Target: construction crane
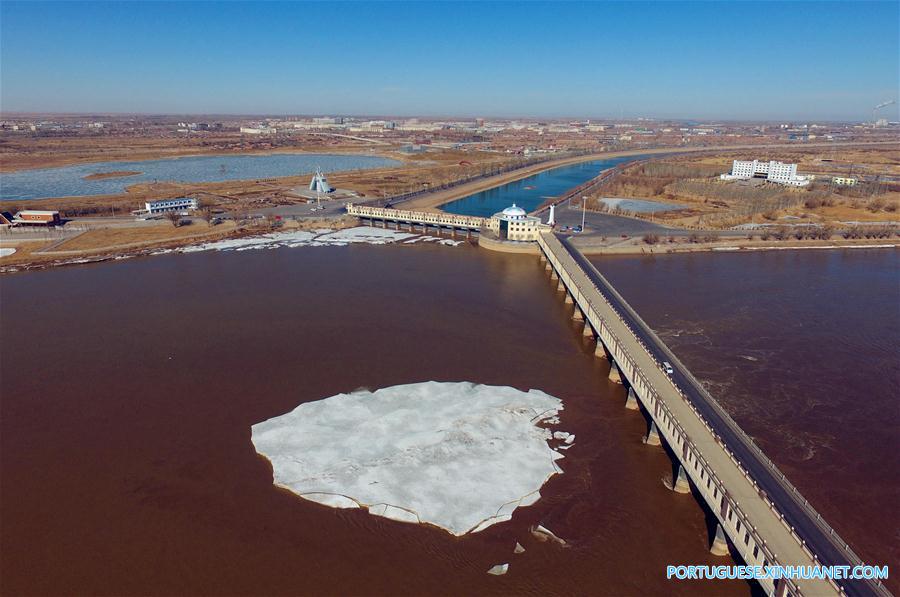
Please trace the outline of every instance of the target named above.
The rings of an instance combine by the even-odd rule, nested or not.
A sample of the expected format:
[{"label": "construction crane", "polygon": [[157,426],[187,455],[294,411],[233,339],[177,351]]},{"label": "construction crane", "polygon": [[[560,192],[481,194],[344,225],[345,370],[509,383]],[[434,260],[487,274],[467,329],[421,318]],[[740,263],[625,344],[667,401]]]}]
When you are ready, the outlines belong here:
[{"label": "construction crane", "polygon": [[874,126],[877,124],[877,119],[876,112],[880,109],[894,104],[896,103],[895,99],[881,103],[874,107],[872,111],[873,117],[872,121]]}]

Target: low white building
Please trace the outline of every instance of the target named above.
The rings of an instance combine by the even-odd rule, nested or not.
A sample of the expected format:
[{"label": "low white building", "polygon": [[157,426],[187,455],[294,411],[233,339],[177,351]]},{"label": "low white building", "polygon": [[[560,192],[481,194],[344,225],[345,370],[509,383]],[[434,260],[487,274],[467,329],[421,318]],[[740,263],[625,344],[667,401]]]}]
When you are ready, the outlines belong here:
[{"label": "low white building", "polygon": [[756,160],[750,161],[734,160],[731,173],[719,175],[721,180],[735,180],[755,178],[764,178],[769,181],[784,185],[801,187],[810,184],[810,177],[797,175],[797,163],[785,163],[778,161],[764,161]]},{"label": "low white building", "polygon": [[277,130],[275,128],[267,127],[240,127],[240,133],[245,134],[256,134],[260,135],[265,134],[276,134]]},{"label": "low white building", "polygon": [[190,210],[196,210],[199,206],[198,199],[189,197],[182,197],[178,198],[145,202],[145,208],[133,211],[132,214],[138,216],[145,216],[165,213],[168,212],[184,212]]}]

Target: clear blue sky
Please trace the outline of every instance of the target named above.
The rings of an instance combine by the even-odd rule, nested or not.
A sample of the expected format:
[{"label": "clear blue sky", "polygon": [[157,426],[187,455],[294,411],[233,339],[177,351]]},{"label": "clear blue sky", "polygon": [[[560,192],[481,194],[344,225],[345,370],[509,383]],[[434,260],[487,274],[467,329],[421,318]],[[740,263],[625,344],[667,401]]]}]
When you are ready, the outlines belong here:
[{"label": "clear blue sky", "polygon": [[[833,120],[870,120],[873,105],[897,97],[900,83],[900,2],[525,3],[121,3],[65,3],[11,2],[0,2],[0,110],[9,111],[300,114],[361,114],[495,116],[648,117]],[[896,120],[896,105],[882,114]]]}]

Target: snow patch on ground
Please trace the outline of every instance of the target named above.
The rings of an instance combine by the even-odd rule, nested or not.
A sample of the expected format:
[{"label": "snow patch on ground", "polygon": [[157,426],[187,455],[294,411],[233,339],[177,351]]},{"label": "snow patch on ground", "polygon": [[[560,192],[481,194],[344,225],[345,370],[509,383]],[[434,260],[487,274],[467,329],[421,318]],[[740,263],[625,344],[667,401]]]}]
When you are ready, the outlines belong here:
[{"label": "snow patch on ground", "polygon": [[13,248],[0,248],[0,258],[9,256],[15,253],[17,249]]},{"label": "snow patch on ground", "polygon": [[398,242],[411,243],[422,241],[451,246],[457,246],[464,242],[414,234],[387,229],[360,226],[341,230],[319,229],[312,231],[299,230],[269,233],[257,236],[222,240],[184,247],[178,250],[183,253],[189,253],[205,251],[237,251],[280,248],[285,247],[295,248],[300,247],[345,246],[358,243],[381,245]]},{"label": "snow patch on ground", "polygon": [[563,471],[554,462],[564,456],[548,446],[552,431],[536,425],[554,417],[563,407],[560,400],[536,389],[525,392],[509,387],[479,385],[467,382],[431,382],[388,387],[374,392],[363,390],[302,404],[286,414],[252,426],[252,441],[257,451],[273,464],[274,483],[310,500],[334,507],[366,507],[370,513],[400,521],[433,524],[459,536],[510,519],[516,508],[533,504],[540,498],[540,488],[548,478]]}]

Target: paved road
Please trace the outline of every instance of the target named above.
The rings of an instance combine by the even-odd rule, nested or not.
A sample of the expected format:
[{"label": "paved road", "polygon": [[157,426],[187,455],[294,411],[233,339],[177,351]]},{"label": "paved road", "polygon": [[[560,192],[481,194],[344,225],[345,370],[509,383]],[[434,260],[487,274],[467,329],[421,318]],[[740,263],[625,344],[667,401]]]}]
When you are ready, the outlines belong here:
[{"label": "paved road", "polygon": [[[764,461],[722,409],[676,357],[628,305],[624,303],[590,262],[574,247],[565,236],[557,235],[564,247],[595,285],[612,304],[619,315],[641,340],[657,361],[669,361],[675,369],[671,379],[688,397],[690,401],[709,423],[735,456],[802,539],[823,564],[855,566],[844,551],[820,525],[815,517]],[[840,584],[848,595],[882,595],[866,581],[841,581]]]},{"label": "paved road", "polygon": [[321,201],[321,209],[312,210],[317,205],[303,203],[246,210],[248,214],[274,215],[289,219],[317,218],[330,217],[339,217],[345,214],[345,206],[348,200],[329,200]]},{"label": "paved road", "polygon": [[[584,237],[593,238],[602,236],[611,237],[617,237],[624,234],[633,237],[639,237],[645,234],[652,233],[662,236],[687,236],[698,231],[675,227],[671,227],[641,219],[594,212],[585,212],[585,227]],[[582,211],[577,207],[570,207],[567,202],[557,207],[555,213],[557,223],[562,226],[570,226],[581,225],[582,219]],[[700,234],[710,233],[722,237],[746,238],[748,231],[744,230],[717,230],[713,231],[699,231]]]}]

